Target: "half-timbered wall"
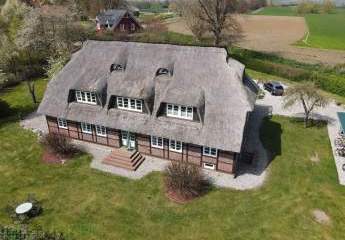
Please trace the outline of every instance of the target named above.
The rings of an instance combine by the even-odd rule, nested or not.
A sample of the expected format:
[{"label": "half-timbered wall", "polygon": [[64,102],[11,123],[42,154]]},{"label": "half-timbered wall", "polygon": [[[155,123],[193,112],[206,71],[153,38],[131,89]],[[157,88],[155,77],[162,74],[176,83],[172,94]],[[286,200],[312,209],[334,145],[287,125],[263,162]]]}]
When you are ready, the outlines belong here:
[{"label": "half-timbered wall", "polygon": [[[143,134],[136,134],[136,142],[137,150],[143,154],[171,160],[188,162],[202,167],[204,163],[216,164],[216,170],[229,173],[232,173],[234,169],[234,161],[237,154],[232,152],[219,150],[216,158],[213,157],[203,156],[202,152],[203,150],[202,146],[188,143],[183,143],[182,149],[182,153],[179,153],[169,150],[169,139],[163,139],[163,149],[152,147],[151,142],[151,137]],[[121,147],[121,130],[111,129],[107,128],[107,136],[103,137],[97,136],[94,126],[92,129],[92,134],[83,134],[79,122],[67,121],[68,129],[59,128],[56,118],[47,116],[47,121],[49,132],[62,134],[71,138],[105,145],[112,147]]]}]

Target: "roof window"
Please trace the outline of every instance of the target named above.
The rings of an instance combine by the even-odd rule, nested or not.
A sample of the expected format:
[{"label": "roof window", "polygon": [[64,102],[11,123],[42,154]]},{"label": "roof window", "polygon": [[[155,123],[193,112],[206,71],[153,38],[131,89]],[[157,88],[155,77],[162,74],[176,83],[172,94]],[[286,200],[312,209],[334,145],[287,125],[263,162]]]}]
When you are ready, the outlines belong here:
[{"label": "roof window", "polygon": [[170,75],[171,74],[170,71],[166,68],[159,68],[156,73],[156,76],[165,75]]},{"label": "roof window", "polygon": [[110,72],[117,71],[124,71],[125,69],[125,67],[123,65],[119,64],[111,64],[110,71]]}]

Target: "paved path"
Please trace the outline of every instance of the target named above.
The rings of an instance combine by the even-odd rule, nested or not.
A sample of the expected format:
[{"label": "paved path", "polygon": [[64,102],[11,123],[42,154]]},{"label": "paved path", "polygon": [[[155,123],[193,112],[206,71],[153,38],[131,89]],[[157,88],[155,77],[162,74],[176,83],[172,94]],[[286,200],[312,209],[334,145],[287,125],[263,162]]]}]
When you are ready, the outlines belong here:
[{"label": "paved path", "polygon": [[[334,144],[336,138],[339,137],[338,132],[340,128],[340,124],[337,116],[337,112],[341,112],[345,111],[345,107],[338,106],[332,101],[329,105],[324,108],[316,109],[311,118],[324,120],[328,122],[328,125],[327,125],[329,137],[331,144],[334,158],[338,174],[339,183],[342,185],[345,185],[345,173],[342,169],[342,165],[345,164],[345,158],[341,157],[336,154],[336,148]],[[272,106],[272,113],[276,115],[290,116],[303,117],[304,113],[303,109],[301,105],[296,105],[288,109],[283,109],[283,98],[278,96],[272,96],[266,92],[265,98],[257,101],[257,104],[263,105]]]}]

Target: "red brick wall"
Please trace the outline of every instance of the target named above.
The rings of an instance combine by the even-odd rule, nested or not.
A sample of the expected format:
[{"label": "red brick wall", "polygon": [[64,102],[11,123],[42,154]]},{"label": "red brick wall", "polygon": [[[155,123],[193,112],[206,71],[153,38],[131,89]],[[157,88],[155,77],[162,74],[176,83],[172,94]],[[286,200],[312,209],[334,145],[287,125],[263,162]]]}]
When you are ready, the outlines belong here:
[{"label": "red brick wall", "polygon": [[[176,161],[185,161],[200,166],[204,163],[211,163],[216,165],[216,170],[232,173],[234,168],[235,153],[219,150],[217,158],[210,157],[202,155],[202,147],[197,145],[184,143],[182,153],[178,153],[173,151],[169,151],[169,143],[168,139],[164,139],[163,144],[163,149],[155,148],[151,146],[151,140],[150,136],[140,134],[136,134],[136,143],[138,151],[144,154]],[[82,133],[79,122],[68,121],[68,129],[58,128],[57,118],[47,117],[47,123],[50,132],[63,134],[72,138],[92,142],[117,148],[121,146],[120,130],[111,129],[107,129],[107,137],[97,136],[93,126],[93,134],[88,134]]]}]

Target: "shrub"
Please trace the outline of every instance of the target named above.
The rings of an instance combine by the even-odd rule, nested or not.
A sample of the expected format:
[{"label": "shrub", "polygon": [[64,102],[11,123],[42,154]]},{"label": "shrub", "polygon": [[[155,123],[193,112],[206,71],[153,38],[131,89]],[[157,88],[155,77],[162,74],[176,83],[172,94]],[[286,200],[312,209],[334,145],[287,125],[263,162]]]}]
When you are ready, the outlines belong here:
[{"label": "shrub", "polygon": [[210,188],[211,184],[207,178],[203,174],[198,166],[183,162],[177,161],[171,163],[166,169],[166,177],[165,181],[168,191],[175,193],[179,196],[183,197],[185,199],[189,199],[200,196],[204,193]]},{"label": "shrub", "polygon": [[71,139],[70,139],[65,136],[58,134],[51,133],[44,135],[41,141],[43,145],[53,152],[64,157],[68,157],[72,156],[76,154],[81,151],[75,146],[75,145],[71,143]]}]

